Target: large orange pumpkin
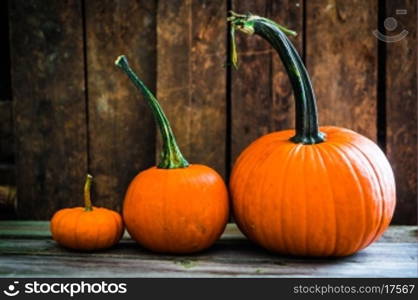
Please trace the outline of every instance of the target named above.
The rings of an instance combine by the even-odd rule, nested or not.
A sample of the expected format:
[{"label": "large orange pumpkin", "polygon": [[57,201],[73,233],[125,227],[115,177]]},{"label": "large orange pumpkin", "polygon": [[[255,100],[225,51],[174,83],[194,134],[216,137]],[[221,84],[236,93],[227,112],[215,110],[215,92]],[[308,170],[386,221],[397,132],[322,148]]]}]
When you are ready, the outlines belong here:
[{"label": "large orange pumpkin", "polygon": [[93,206],[90,197],[90,188],[92,179],[92,175],[87,175],[86,182],[84,188],[84,194],[85,206],[61,209],[55,213],[51,220],[50,227],[53,239],[59,244],[65,247],[80,250],[98,250],[108,248],[118,243],[123,233],[124,229],[123,223],[120,214],[112,210],[100,207]]},{"label": "large orange pumpkin", "polygon": [[123,217],[128,231],[133,239],[143,246],[156,252],[175,253],[190,253],[200,251],[209,247],[218,239],[225,227],[228,219],[229,209],[227,187],[219,174],[207,166],[196,164],[189,164],[180,151],[169,123],[157,100],[129,66],[127,59],[122,55],[114,63],[126,73],[136,86],[144,95],[154,115],[160,129],[163,142],[163,148],[160,163],[156,166],[139,173],[132,181],[126,194],[123,207]]},{"label": "large orange pumpkin", "polygon": [[239,227],[248,238],[269,250],[280,253],[304,256],[342,256],[349,255],[367,246],[380,237],[391,221],[395,205],[395,185],[393,173],[388,160],[376,144],[364,136],[347,129],[336,127],[318,127],[316,102],[309,76],[298,54],[284,32],[292,33],[268,19],[252,15],[239,15],[233,13],[229,19],[232,23],[232,30],[236,29],[249,34],[255,33],[267,40],[278,52],[286,68],[294,90],[296,105],[296,130],[286,130],[265,135],[254,142],[239,156],[233,169],[230,184],[234,217]]}]

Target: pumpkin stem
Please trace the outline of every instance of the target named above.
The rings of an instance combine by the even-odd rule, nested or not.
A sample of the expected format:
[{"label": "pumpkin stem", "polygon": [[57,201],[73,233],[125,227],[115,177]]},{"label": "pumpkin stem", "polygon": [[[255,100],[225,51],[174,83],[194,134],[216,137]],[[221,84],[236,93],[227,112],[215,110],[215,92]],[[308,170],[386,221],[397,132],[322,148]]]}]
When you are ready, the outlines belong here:
[{"label": "pumpkin stem", "polygon": [[295,98],[296,114],[296,134],[290,140],[295,143],[310,144],[320,143],[325,141],[325,134],[319,131],[316,102],[315,96],[309,75],[302,61],[295,48],[285,34],[296,35],[296,33],[280,25],[269,19],[249,14],[242,15],[231,12],[231,16],[227,20],[231,22],[231,27],[235,30],[239,30],[247,34],[256,34],[267,40],[278,53],[285,67],[293,88]]},{"label": "pumpkin stem", "polygon": [[237,51],[235,34],[235,30],[234,26],[231,26],[230,31],[230,38],[231,42],[230,53],[230,57],[232,66],[236,69],[238,69],[238,56]]},{"label": "pumpkin stem", "polygon": [[151,109],[155,119],[159,127],[163,142],[163,147],[160,161],[157,167],[160,168],[165,169],[184,168],[189,166],[189,164],[182,154],[178,146],[169,122],[162,109],[158,101],[152,93],[138,77],[134,71],[130,67],[127,59],[123,54],[116,59],[115,64],[117,66],[123,71],[124,71],[133,83],[142,93],[146,99]]},{"label": "pumpkin stem", "polygon": [[87,174],[85,183],[84,188],[84,197],[85,207],[85,211],[92,211],[93,209],[92,203],[91,200],[91,185],[93,177],[89,174]]}]

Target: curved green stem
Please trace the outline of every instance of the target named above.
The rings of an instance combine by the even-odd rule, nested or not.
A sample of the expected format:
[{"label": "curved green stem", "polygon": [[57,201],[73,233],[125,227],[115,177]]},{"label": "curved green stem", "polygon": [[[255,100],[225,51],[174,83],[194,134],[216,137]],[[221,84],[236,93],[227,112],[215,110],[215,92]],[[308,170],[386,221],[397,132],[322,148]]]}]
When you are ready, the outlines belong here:
[{"label": "curved green stem", "polygon": [[151,109],[155,119],[159,127],[163,142],[163,147],[160,161],[157,167],[160,168],[165,169],[184,168],[189,166],[189,164],[180,151],[170,124],[163,111],[158,101],[152,93],[138,77],[134,71],[130,67],[127,59],[123,54],[116,59],[115,64],[117,66],[123,71],[124,71],[133,83],[142,93]]},{"label": "curved green stem", "polygon": [[317,113],[316,100],[312,85],[307,71],[301,59],[293,45],[287,37],[285,33],[292,34],[293,32],[276,23],[271,20],[257,16],[251,15],[241,15],[233,13],[228,19],[231,23],[233,28],[248,34],[255,34],[259,35],[269,42],[278,53],[286,69],[294,91],[296,112],[296,134],[290,140],[296,143],[311,144],[322,143],[325,139],[325,135],[319,131]]},{"label": "curved green stem", "polygon": [[91,200],[91,185],[93,177],[89,174],[87,174],[85,183],[84,188],[84,197],[85,207],[85,211],[92,211],[93,209],[92,203]]}]

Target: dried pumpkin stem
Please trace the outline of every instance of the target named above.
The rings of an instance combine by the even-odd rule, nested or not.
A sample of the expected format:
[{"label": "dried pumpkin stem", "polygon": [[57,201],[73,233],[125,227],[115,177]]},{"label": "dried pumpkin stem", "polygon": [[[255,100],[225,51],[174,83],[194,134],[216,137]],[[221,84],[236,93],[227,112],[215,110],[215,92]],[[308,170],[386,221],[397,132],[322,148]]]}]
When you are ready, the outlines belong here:
[{"label": "dried pumpkin stem", "polygon": [[189,164],[182,154],[178,146],[169,122],[162,109],[158,101],[152,93],[130,67],[127,59],[123,54],[116,59],[115,64],[117,66],[126,73],[135,86],[141,91],[151,109],[155,119],[159,127],[163,142],[163,148],[161,154],[161,158],[157,168],[165,169],[184,168],[189,166]]},{"label": "dried pumpkin stem", "polygon": [[91,200],[91,186],[93,177],[89,174],[87,174],[85,183],[84,188],[84,197],[85,207],[85,211],[92,211],[93,209],[92,203]]},{"label": "dried pumpkin stem", "polygon": [[227,20],[231,22],[231,27],[247,34],[256,34],[267,40],[278,53],[285,67],[292,85],[295,97],[296,115],[296,134],[290,140],[295,143],[310,144],[322,143],[325,139],[325,135],[319,131],[316,102],[314,91],[307,71],[302,61],[295,48],[285,34],[296,35],[294,31],[289,30],[269,19],[249,14],[247,15],[242,15],[231,12],[231,16]]}]

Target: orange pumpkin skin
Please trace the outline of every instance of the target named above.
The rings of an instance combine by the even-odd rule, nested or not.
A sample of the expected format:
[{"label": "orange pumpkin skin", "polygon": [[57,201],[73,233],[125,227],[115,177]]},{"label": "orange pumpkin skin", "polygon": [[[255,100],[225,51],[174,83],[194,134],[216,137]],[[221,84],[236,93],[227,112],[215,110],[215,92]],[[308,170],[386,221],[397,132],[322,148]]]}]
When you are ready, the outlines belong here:
[{"label": "orange pumpkin skin", "polygon": [[232,172],[230,184],[234,217],[239,227],[249,239],[274,252],[302,256],[344,256],[349,255],[365,247],[380,237],[389,224],[393,214],[395,205],[395,184],[392,170],[383,152],[370,140],[350,130],[336,127],[320,127],[321,131],[327,135],[326,142],[310,145],[296,144],[288,140],[295,134],[294,130],[280,131],[263,136],[251,144],[239,157]]},{"label": "orange pumpkin skin", "polygon": [[228,194],[227,189],[221,177],[212,169],[204,165],[194,164],[185,168],[167,169],[153,167],[138,174],[130,184],[124,201],[123,216],[127,229],[132,238],[144,247],[156,252],[171,253],[190,253],[203,250],[211,246],[221,235],[227,223],[229,211]]},{"label": "orange pumpkin skin", "polygon": [[121,216],[116,212],[105,208],[97,207],[92,207],[92,210],[87,210],[83,207],[64,208],[55,213],[51,220],[50,227],[53,239],[59,244],[68,248],[87,251],[105,249],[115,245],[120,239],[123,233],[124,228]]}]

